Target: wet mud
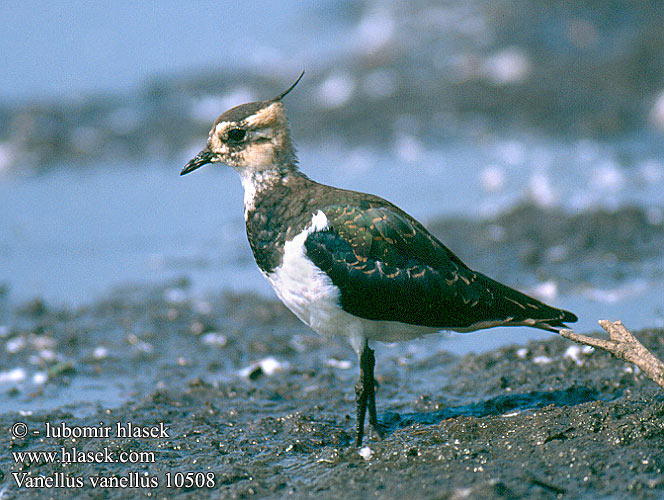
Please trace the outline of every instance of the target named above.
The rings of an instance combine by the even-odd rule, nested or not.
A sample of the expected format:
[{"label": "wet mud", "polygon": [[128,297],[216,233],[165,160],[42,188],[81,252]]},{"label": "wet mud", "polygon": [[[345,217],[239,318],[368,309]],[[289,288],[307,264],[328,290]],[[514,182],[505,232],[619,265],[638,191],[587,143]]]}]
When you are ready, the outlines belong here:
[{"label": "wet mud", "polygon": [[[664,497],[664,394],[635,368],[601,352],[587,350],[558,338],[457,357],[445,349],[451,340],[443,334],[408,343],[377,346],[378,416],[389,430],[383,441],[370,431],[362,450],[354,447],[354,385],[358,372],[356,357],[346,345],[319,338],[296,320],[279,302],[250,295],[224,295],[203,299],[190,295],[185,279],[156,287],[139,286],[117,290],[105,300],[75,311],[55,310],[37,300],[18,311],[11,326],[3,328],[0,361],[3,367],[21,366],[24,372],[9,389],[3,384],[3,410],[0,419],[0,489],[3,498],[428,498],[432,499],[541,498],[660,498]],[[15,452],[74,449],[101,457],[146,452],[136,463],[20,461]],[[110,426],[109,437],[46,436],[46,422],[52,427]],[[634,332],[657,355],[664,358],[664,333],[660,328]],[[161,424],[166,433],[155,437],[117,435],[117,424],[148,428]],[[83,480],[83,487],[25,487],[40,477],[63,482],[66,476]],[[22,421],[30,431],[25,438],[12,435],[12,425]],[[104,478],[116,487],[92,487],[89,478]],[[202,482],[185,485],[187,474]]]},{"label": "wet mud", "polygon": [[[460,338],[442,333],[407,343],[375,345],[378,413],[388,432],[383,440],[370,431],[361,450],[354,446],[354,386],[359,372],[355,355],[346,343],[322,339],[302,324],[275,299],[246,294],[198,295],[184,278],[157,285],[136,284],[111,291],[104,299],[76,309],[57,308],[37,298],[10,311],[8,289],[0,297],[0,498],[428,498],[432,499],[541,498],[623,498],[656,499],[664,497],[664,396],[659,388],[631,365],[551,335],[528,343],[524,337],[518,344],[457,356]],[[662,221],[653,213],[637,208],[569,214],[525,205],[489,220],[441,219],[428,225],[473,267],[504,272],[493,277],[527,284],[529,279],[555,279],[563,295],[587,283],[617,286],[635,277],[661,277]],[[664,330],[653,328],[634,332],[658,357],[664,357]],[[120,434],[129,424],[157,435]],[[24,452],[56,452],[56,462]],[[74,433],[107,428],[106,436]]]}]

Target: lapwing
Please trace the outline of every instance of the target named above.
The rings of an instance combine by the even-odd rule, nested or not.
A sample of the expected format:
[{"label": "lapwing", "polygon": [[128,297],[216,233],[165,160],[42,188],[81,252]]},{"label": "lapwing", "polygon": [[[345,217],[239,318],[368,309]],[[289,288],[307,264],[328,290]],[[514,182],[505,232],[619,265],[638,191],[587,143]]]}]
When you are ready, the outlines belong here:
[{"label": "lapwing", "polygon": [[383,433],[376,416],[374,370],[375,358],[368,341],[394,341],[412,339],[427,333],[443,330],[466,332],[499,326],[526,326],[556,332],[578,319],[573,313],[552,307],[471,269],[415,219],[390,202],[370,194],[337,188],[315,182],[300,171],[282,99],[302,80],[303,72],[291,86],[276,97],[265,101],[242,104],[225,112],[214,122],[205,147],[180,171],[183,176],[208,163],[221,163],[231,167],[239,174],[244,191],[244,215],[248,240],[257,264],[281,300],[301,321],[323,336],[346,336],[359,357],[360,377],[355,387],[357,414],[356,445],[360,446],[363,440],[365,415],[368,409],[370,423],[381,438]]}]

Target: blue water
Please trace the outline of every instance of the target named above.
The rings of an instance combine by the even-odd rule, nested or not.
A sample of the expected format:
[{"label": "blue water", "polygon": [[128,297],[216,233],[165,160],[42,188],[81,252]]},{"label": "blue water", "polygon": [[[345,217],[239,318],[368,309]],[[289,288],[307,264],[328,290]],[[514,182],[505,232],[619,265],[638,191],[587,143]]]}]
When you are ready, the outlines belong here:
[{"label": "blue water", "polygon": [[[15,305],[39,296],[51,304],[74,307],[102,297],[114,286],[130,283],[158,283],[174,277],[189,277],[194,294],[216,293],[221,290],[250,291],[272,297],[271,290],[256,268],[244,233],[241,184],[234,171],[222,166],[210,166],[185,177],[177,175],[187,156],[171,162],[96,165],[83,172],[59,168],[40,175],[6,176],[0,180],[0,280],[9,286],[11,303]],[[436,148],[422,147],[406,158],[404,152],[359,148],[348,152],[333,145],[301,147],[301,168],[317,181],[378,194],[397,204],[425,223],[432,218],[454,215],[489,217],[525,199],[575,212],[603,205],[613,207],[631,203],[650,208],[653,218],[662,217],[659,207],[664,206],[664,169],[654,154],[646,151],[627,168],[617,162],[621,147],[586,142],[570,144],[547,139],[528,138],[454,142]],[[575,311],[580,317],[579,331],[596,330],[596,319],[621,319],[633,328],[653,326],[661,320],[662,285],[647,276],[635,276],[626,282],[606,283],[603,289],[574,288],[548,301]]]}]

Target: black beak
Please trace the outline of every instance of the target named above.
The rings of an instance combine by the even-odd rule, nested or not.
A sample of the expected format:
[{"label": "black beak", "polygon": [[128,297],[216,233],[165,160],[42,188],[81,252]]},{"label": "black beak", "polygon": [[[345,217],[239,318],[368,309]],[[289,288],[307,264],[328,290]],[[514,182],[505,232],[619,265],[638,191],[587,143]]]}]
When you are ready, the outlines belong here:
[{"label": "black beak", "polygon": [[206,164],[211,163],[214,156],[210,150],[206,148],[200,152],[191,160],[187,164],[180,173],[181,176],[189,173],[197,169]]}]

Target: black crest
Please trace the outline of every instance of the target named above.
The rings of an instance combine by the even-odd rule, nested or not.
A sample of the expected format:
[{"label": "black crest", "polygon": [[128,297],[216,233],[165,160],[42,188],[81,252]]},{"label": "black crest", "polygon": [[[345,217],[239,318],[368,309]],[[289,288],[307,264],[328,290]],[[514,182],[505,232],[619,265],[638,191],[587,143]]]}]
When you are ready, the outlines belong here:
[{"label": "black crest", "polygon": [[270,100],[270,102],[274,102],[280,100],[293,90],[305,74],[305,73],[304,69],[299,76],[293,84],[286,90],[276,97]]}]

